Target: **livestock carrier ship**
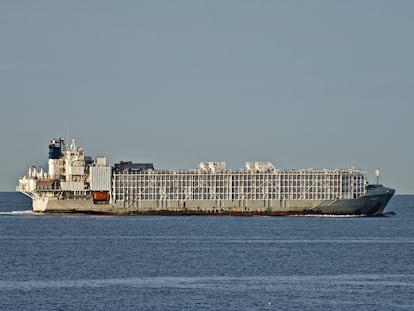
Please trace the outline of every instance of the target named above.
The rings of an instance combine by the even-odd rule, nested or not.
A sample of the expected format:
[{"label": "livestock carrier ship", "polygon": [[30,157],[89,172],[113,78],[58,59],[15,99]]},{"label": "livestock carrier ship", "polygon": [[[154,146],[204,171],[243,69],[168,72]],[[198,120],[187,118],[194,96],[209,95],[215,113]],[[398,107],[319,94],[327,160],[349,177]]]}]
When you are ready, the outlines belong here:
[{"label": "livestock carrier ship", "polygon": [[75,139],[68,145],[60,138],[50,140],[49,148],[48,171],[32,166],[26,175],[19,179],[17,190],[31,198],[33,212],[68,213],[90,213],[120,215],[267,215],[272,216],[297,215],[377,215],[382,213],[395,191],[390,188],[377,184],[368,185],[366,171],[355,169],[278,169],[269,162],[247,162],[244,169],[226,169],[224,162],[201,162],[196,169],[176,170],[156,170],[152,163],[143,163],[121,162],[110,167],[106,157],[97,157],[93,159],[84,155],[84,149],[76,144]]}]

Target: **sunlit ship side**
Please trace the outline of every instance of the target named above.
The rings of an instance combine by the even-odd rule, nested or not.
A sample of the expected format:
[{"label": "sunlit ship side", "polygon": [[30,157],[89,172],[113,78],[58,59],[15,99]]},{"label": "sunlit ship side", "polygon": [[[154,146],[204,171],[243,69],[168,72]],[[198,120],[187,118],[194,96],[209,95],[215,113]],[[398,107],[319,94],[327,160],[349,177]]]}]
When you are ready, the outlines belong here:
[{"label": "sunlit ship side", "polygon": [[395,191],[379,184],[367,185],[367,175],[365,171],[356,169],[277,169],[269,162],[247,162],[245,169],[233,170],[225,169],[225,162],[202,162],[196,169],[184,170],[155,170],[152,163],[119,162],[113,166],[108,165],[106,157],[89,158],[84,155],[84,150],[76,144],[74,139],[68,147],[62,138],[50,140],[49,148],[48,173],[35,167],[30,167],[27,175],[20,178],[17,190],[32,198],[34,212],[67,213],[86,213],[132,215],[266,215],[273,216],[296,215],[378,215],[382,213]]}]

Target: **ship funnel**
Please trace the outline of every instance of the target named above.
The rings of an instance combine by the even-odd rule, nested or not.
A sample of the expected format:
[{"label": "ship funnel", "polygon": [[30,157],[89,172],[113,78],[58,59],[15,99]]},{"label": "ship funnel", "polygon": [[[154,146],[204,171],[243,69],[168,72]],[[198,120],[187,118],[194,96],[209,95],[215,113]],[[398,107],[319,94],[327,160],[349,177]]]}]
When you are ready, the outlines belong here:
[{"label": "ship funnel", "polygon": [[49,148],[49,159],[60,159],[62,147],[64,140],[60,138],[58,139],[53,139],[50,141]]}]

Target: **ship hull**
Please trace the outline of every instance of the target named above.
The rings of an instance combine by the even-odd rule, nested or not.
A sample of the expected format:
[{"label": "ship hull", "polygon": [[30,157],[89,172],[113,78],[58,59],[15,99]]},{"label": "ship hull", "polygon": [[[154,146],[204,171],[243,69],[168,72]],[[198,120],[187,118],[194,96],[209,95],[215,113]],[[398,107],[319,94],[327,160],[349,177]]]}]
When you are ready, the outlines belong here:
[{"label": "ship hull", "polygon": [[226,215],[249,216],[253,215],[274,216],[299,215],[360,215],[373,216],[382,214],[387,204],[393,195],[395,190],[388,188],[382,187],[359,198],[353,199],[323,200],[267,200],[217,201],[212,200],[196,201],[148,201],[120,202],[108,204],[96,204],[90,199],[59,199],[55,197],[33,197],[33,211],[43,213],[80,213],[97,214],[120,215]]}]

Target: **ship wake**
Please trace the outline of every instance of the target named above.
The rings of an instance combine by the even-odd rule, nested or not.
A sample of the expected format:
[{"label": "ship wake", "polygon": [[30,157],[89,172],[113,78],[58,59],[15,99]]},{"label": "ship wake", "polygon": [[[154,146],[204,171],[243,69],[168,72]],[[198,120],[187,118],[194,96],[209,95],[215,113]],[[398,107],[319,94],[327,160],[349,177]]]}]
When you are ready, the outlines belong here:
[{"label": "ship wake", "polygon": [[35,215],[35,213],[31,210],[20,210],[16,211],[10,211],[0,212],[0,215],[3,216],[8,216],[25,215]]},{"label": "ship wake", "polygon": [[396,213],[394,212],[388,212],[380,214],[373,216],[376,217],[392,217],[396,215]]}]

